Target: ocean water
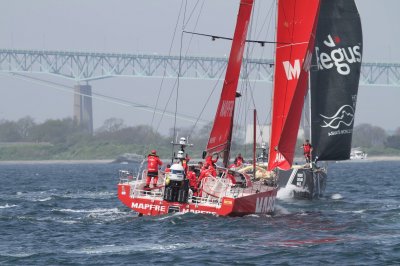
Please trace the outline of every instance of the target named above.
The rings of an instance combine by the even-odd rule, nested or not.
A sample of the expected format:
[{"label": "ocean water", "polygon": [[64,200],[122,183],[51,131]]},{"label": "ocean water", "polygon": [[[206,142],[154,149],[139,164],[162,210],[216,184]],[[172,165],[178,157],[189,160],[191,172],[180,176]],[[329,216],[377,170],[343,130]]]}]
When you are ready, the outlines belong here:
[{"label": "ocean water", "polygon": [[277,200],[275,214],[271,216],[253,215],[239,218],[219,217],[187,213],[183,215],[176,214],[162,217],[140,217],[119,202],[116,195],[117,173],[119,168],[136,167],[132,165],[98,164],[60,164],[0,165],[0,265],[175,265],[322,265],[400,265],[400,162],[361,162],[357,163],[333,163],[329,165],[328,183],[325,198],[312,201],[298,201],[282,198]]}]

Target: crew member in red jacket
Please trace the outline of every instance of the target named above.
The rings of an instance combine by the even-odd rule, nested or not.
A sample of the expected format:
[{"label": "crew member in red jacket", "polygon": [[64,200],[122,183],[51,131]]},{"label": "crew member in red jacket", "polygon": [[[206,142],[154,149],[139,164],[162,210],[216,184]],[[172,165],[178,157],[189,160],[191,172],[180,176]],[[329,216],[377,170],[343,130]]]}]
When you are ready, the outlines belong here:
[{"label": "crew member in red jacket", "polygon": [[193,196],[197,196],[197,189],[198,191],[197,184],[197,177],[195,171],[194,173],[195,167],[193,165],[191,166],[189,166],[189,171],[187,173],[187,178],[189,181],[189,186],[190,188],[193,192]]},{"label": "crew member in red jacket", "polygon": [[302,147],[304,152],[304,156],[306,160],[306,163],[310,163],[311,161],[311,153],[313,149],[313,148],[308,139],[306,139],[305,143],[300,147]]},{"label": "crew member in red jacket", "polygon": [[238,154],[235,159],[234,163],[235,163],[237,167],[240,167],[244,164],[244,160],[241,154],[242,153],[238,153]]},{"label": "crew member in red jacket", "polygon": [[162,162],[159,158],[156,153],[156,150],[152,150],[148,157],[147,175],[145,189],[149,189],[152,176],[153,178],[153,187],[155,187],[157,186],[158,178],[158,172],[159,166],[163,165],[162,164]]}]

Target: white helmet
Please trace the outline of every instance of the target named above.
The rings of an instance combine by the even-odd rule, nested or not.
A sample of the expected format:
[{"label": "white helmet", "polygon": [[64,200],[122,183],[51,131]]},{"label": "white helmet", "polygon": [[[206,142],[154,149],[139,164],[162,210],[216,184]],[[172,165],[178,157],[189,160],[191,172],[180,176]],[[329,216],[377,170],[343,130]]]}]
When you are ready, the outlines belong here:
[{"label": "white helmet", "polygon": [[266,149],[267,147],[267,145],[264,141],[261,145],[262,150],[263,149]]},{"label": "white helmet", "polygon": [[182,145],[186,145],[186,138],[182,137],[181,137],[179,141],[179,144]]},{"label": "white helmet", "polygon": [[174,164],[170,167],[170,169],[171,171],[169,175],[169,179],[175,181],[180,181],[184,180],[184,169],[182,165],[178,163]]},{"label": "white helmet", "polygon": [[184,154],[183,151],[178,151],[177,158],[179,159],[183,159],[184,158]]}]

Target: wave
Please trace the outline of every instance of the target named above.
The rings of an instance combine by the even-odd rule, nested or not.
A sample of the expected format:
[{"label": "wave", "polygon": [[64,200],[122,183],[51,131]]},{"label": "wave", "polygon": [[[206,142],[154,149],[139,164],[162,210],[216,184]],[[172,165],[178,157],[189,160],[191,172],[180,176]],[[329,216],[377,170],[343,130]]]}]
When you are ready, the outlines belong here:
[{"label": "wave", "polygon": [[74,192],[58,191],[54,189],[44,191],[37,191],[25,192],[19,191],[13,196],[7,196],[8,199],[16,199],[14,198],[22,199],[33,202],[40,202],[49,201],[55,199],[111,199],[116,197],[116,193],[107,191],[95,192]]},{"label": "wave", "polygon": [[27,252],[23,252],[17,253],[19,252],[5,253],[1,252],[0,255],[0,257],[7,257],[20,258],[24,258],[32,256],[37,254],[38,253]]},{"label": "wave", "polygon": [[277,199],[283,200],[288,199],[293,199],[294,195],[294,191],[299,192],[303,192],[308,191],[303,188],[301,188],[291,184],[290,184],[285,187],[278,190],[277,197]]},{"label": "wave", "polygon": [[103,191],[101,192],[82,192],[72,193],[60,194],[56,196],[63,198],[78,199],[110,199],[115,197],[116,195],[116,193],[115,192]]},{"label": "wave", "polygon": [[132,212],[121,211],[120,209],[116,208],[96,208],[94,209],[52,209],[51,212],[59,212],[69,214],[68,220],[63,219],[64,223],[74,223],[73,221],[79,220],[77,221],[82,223],[82,220],[95,220],[100,223],[105,222],[109,222],[122,219],[128,218],[132,218]]},{"label": "wave", "polygon": [[16,207],[19,205],[10,205],[7,203],[4,205],[0,205],[0,209],[3,209]]},{"label": "wave", "polygon": [[363,213],[368,210],[362,209],[360,210],[336,210],[336,212],[341,213],[353,213],[357,214],[359,213]]},{"label": "wave", "polygon": [[341,194],[337,193],[335,195],[334,193],[331,197],[331,199],[336,200],[343,199],[343,196]]},{"label": "wave", "polygon": [[87,247],[81,249],[68,251],[68,253],[79,254],[93,255],[104,254],[128,254],[138,252],[160,252],[167,251],[167,252],[184,249],[197,246],[198,245],[192,244],[181,243],[169,244],[142,243],[137,244],[129,245],[107,245]]},{"label": "wave", "polygon": [[287,209],[280,205],[276,204],[275,205],[275,216],[283,215],[287,215],[291,214],[291,212],[287,210]]},{"label": "wave", "polygon": [[34,201],[43,202],[48,201],[54,199],[51,197],[47,197],[45,198],[33,200]]},{"label": "wave", "polygon": [[94,209],[52,209],[51,211],[67,212],[74,213],[124,213],[117,208],[96,208]]}]

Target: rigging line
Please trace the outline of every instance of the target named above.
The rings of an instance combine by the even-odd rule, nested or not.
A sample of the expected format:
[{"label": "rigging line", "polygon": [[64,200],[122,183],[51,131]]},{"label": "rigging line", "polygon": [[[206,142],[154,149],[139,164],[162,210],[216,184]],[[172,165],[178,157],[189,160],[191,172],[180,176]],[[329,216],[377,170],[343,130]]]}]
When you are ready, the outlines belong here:
[{"label": "rigging line", "polygon": [[[180,15],[181,17],[182,3],[181,5],[178,17],[176,22],[173,35],[169,49],[168,55],[170,56],[172,51],[172,49],[176,34],[178,25],[179,25]],[[162,79],[160,85],[157,97],[156,104],[154,108],[157,108],[159,100],[161,94],[161,90],[163,86],[166,74],[166,68],[164,68],[164,71]],[[155,115],[154,112],[152,118],[151,123],[151,127],[153,127],[153,124]]]},{"label": "rigging line", "polygon": [[[273,7],[273,3],[272,2],[272,7],[270,7],[268,12],[267,13],[260,29],[258,33],[256,33],[256,39],[259,39],[263,29],[265,26],[267,20],[269,17],[269,22],[266,33],[265,34],[265,39],[268,39],[268,35],[271,22],[272,18]],[[255,47],[255,46],[253,46],[252,49],[252,54]],[[257,9],[260,10],[261,8]],[[257,21],[258,23],[258,18]],[[260,3],[259,1],[258,3]]]},{"label": "rigging line", "polygon": [[210,101],[210,100],[214,93],[216,88],[217,88],[218,82],[219,81],[220,81],[223,74],[224,73],[226,72],[226,66],[223,72],[222,70],[219,77],[218,76],[218,80],[215,84],[210,94],[207,99],[205,104],[202,109],[199,116],[198,117],[199,120],[195,122],[194,126],[193,126],[191,131],[189,135],[190,136],[192,135],[196,126],[200,120],[201,117],[205,109]]},{"label": "rigging line", "polygon": [[[189,17],[188,17],[186,25],[184,22],[184,27],[182,28],[186,28],[186,26],[189,22],[191,18],[194,13],[194,12],[196,9],[197,5],[198,5],[200,0],[197,0],[196,4],[195,5],[190,13]],[[204,2],[203,0],[203,4],[204,6]]]},{"label": "rigging line", "polygon": [[[206,34],[193,32],[187,31],[184,30],[183,33],[184,33],[201,36],[210,37],[211,37],[214,42],[216,39],[229,40],[233,41],[233,38],[226,37],[222,36]],[[278,42],[273,41],[269,41],[251,40],[245,40],[245,42],[252,43],[257,43],[263,46],[266,44],[275,44]],[[279,44],[288,44],[290,43],[283,42],[278,43]]]},{"label": "rigging line", "polygon": [[[120,105],[126,107],[130,107],[144,111],[149,112],[153,112],[154,108],[150,106],[142,104],[139,104],[121,99],[114,97],[101,94],[97,93],[92,93],[92,96],[91,96],[73,91],[69,86],[62,84],[54,82],[28,76],[22,74],[14,73],[9,74],[5,73],[0,73],[0,74],[10,76],[15,78],[21,80],[35,84],[41,85],[62,91],[83,96],[88,97],[106,102]],[[188,116],[190,115],[179,114],[177,117],[182,120],[189,121],[189,122],[198,121],[197,117]],[[170,112],[166,112],[156,108],[156,113],[160,115],[165,114],[169,117],[174,117],[174,114]],[[200,123],[206,124],[210,121],[205,120],[201,120]]]},{"label": "rigging line", "polygon": [[[203,1],[199,11],[199,14],[196,20],[195,27],[194,25],[194,30],[196,30],[198,25],[199,20],[203,9],[204,5],[205,2]],[[187,49],[185,53],[185,57],[186,57],[189,51],[189,47],[190,47],[194,36],[192,34],[188,44]],[[196,5],[197,7],[197,4]]]},{"label": "rigging line", "polygon": [[[175,86],[177,86],[177,79],[174,84],[171,92],[167,101],[165,105],[164,110],[166,109],[172,97],[172,95],[175,89]],[[195,28],[197,27],[198,21],[202,11],[204,4],[204,0],[203,3],[200,9],[199,15],[196,21]],[[161,117],[157,127],[157,132],[161,124],[162,120],[163,117]],[[189,43],[188,48],[185,54],[186,56],[188,53],[188,52],[192,38],[191,39]],[[193,7],[192,13],[193,13],[199,1],[200,0],[198,0],[194,8]],[[181,14],[183,4],[183,0],[181,3],[181,7],[180,14]],[[180,19],[178,17],[178,23]],[[182,41],[182,36],[181,39]],[[181,56],[180,59],[181,61]],[[179,73],[178,74],[179,76]]]},{"label": "rigging line", "polygon": [[[182,55],[183,37],[183,33],[181,33],[180,43],[179,52],[179,63],[177,81],[176,91],[175,110],[175,114],[177,114],[178,109],[179,93],[180,79],[182,68]],[[182,30],[184,30],[185,26],[186,13],[187,9],[187,0],[185,0],[185,4],[184,9],[182,26]],[[173,134],[174,132],[173,137],[177,136],[176,135],[176,117],[175,117],[174,121]],[[174,149],[174,145],[171,145],[171,155],[173,159]],[[182,4],[183,2],[183,0],[182,0]]]},{"label": "rigging line", "polygon": [[[179,49],[179,62],[178,73],[176,89],[175,109],[175,114],[179,113],[178,112],[179,91],[180,79],[182,72],[182,55],[183,37],[183,33],[181,33],[181,37]],[[187,6],[187,0],[185,0],[185,6],[183,14],[182,29],[183,30],[185,29],[185,25]],[[175,137],[176,129],[176,117],[174,120],[174,135]]]},{"label": "rigging line", "polygon": [[[166,110],[172,97],[173,93],[175,90],[175,86],[177,86],[177,82],[179,78],[179,74],[178,72],[178,76],[173,85],[167,101],[165,104],[164,109],[165,110]],[[184,1],[182,0],[181,3],[181,7],[179,12],[179,16],[177,20],[177,23],[175,28],[174,37],[175,39],[175,33],[176,35],[178,24],[179,26],[180,18],[182,11],[184,4],[183,6]],[[156,131],[158,131],[160,127],[164,116],[162,115],[159,121],[157,126]],[[171,50],[172,48],[172,43],[171,45]],[[165,70],[166,72],[166,69]]]},{"label": "rigging line", "polygon": [[[256,85],[255,81],[254,83],[253,81],[253,86],[250,85],[250,81],[247,79],[245,84],[247,89],[249,87],[250,94],[252,102],[254,108],[257,109],[256,106],[254,98],[254,93]],[[265,16],[265,18],[261,27],[256,37],[256,39],[258,39],[264,27],[268,17],[273,17],[270,15],[269,16]],[[248,45],[247,50],[247,58],[249,58],[251,54],[255,53],[254,52],[255,46],[249,47]],[[259,11],[257,16],[256,23],[256,29],[254,30],[256,33],[258,18],[260,13]],[[256,118],[257,124],[260,124],[260,119],[258,115]],[[259,133],[262,139],[262,130],[260,126]],[[251,20],[250,30],[251,29],[253,28],[253,20]],[[245,68],[247,74],[248,72],[248,66],[246,63]],[[264,53],[264,49],[262,49],[261,56],[262,57]],[[268,14],[272,13],[271,12],[272,8],[270,7]],[[266,37],[268,36],[268,32],[267,31]],[[253,5],[253,9],[255,8]],[[251,35],[251,30],[250,33]]]},{"label": "rigging line", "polygon": [[[271,2],[271,5],[269,9],[268,14],[265,18],[269,17],[268,25],[267,27],[266,38],[268,35],[268,33],[271,27],[273,19],[273,14],[275,14],[277,13],[273,11],[276,9],[276,4],[275,6],[274,2]],[[265,117],[265,119],[262,125],[266,125],[271,124],[272,107],[272,103],[271,105],[271,107],[267,109],[269,109],[268,113]],[[273,86],[269,97],[270,101],[271,104],[272,102],[273,92]],[[263,57],[264,51],[263,49],[261,57]],[[262,132],[260,129],[261,134],[262,136]],[[266,22],[266,21],[267,20],[263,21]],[[259,123],[261,124],[260,121]],[[269,120],[269,124],[268,122]],[[273,52],[274,54],[274,51]]]},{"label": "rigging line", "polygon": [[[221,71],[221,72],[217,80],[214,85],[214,86],[201,111],[199,115],[198,116],[199,121],[205,109],[210,101],[210,99],[212,96],[218,84],[218,83],[221,79],[222,75],[225,71]],[[205,1],[203,1],[199,11],[199,14],[196,21],[194,28],[194,30],[196,30],[199,20],[203,10]],[[190,132],[188,136],[190,138],[192,135],[197,126],[198,122],[196,121],[194,125],[192,127]],[[190,45],[193,39],[193,35],[192,34],[185,54],[185,57],[188,53]]]}]

